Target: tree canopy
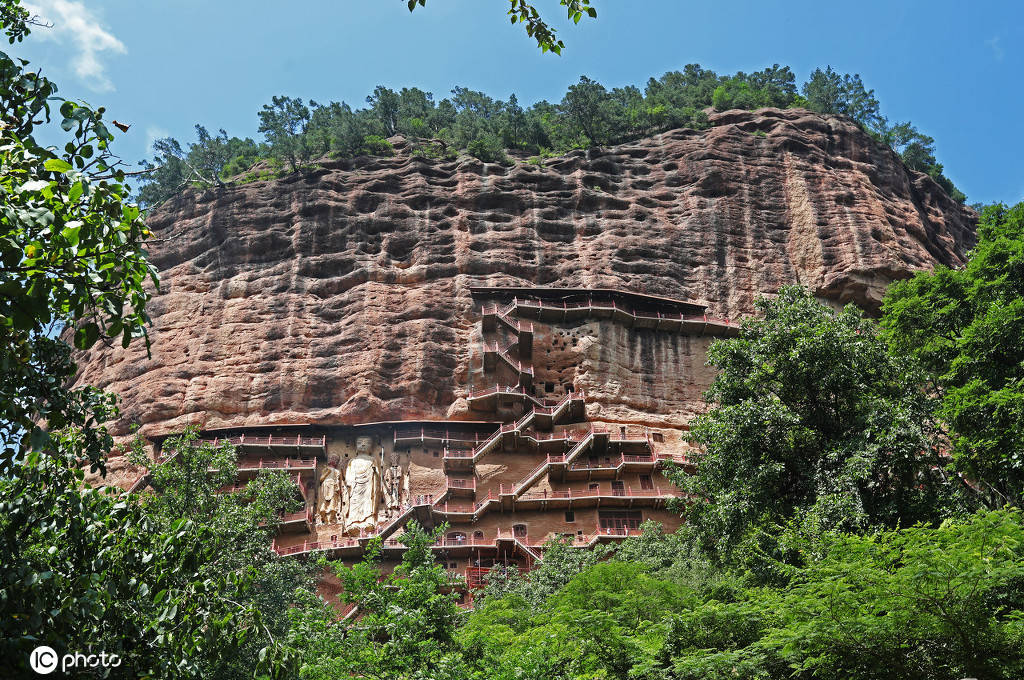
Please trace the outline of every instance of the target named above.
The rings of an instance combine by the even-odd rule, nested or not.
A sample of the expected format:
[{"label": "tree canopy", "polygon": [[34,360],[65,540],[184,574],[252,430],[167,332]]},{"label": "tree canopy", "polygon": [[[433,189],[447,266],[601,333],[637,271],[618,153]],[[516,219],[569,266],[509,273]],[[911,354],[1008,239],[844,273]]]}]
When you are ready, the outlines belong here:
[{"label": "tree canopy", "polygon": [[719,372],[706,395],[712,409],[691,422],[690,436],[701,448],[696,456],[697,476],[677,468],[669,477],[694,497],[686,506],[687,520],[697,539],[710,554],[729,562],[736,552],[756,551],[765,531],[776,532],[792,521],[813,534],[831,528],[859,531],[872,526],[891,527],[941,519],[944,508],[951,507],[958,481],[945,474],[931,397],[921,389],[923,375],[911,360],[891,356],[875,325],[851,304],[839,312],[818,301],[805,289],[784,286],[775,298],[758,300],[759,317],[745,322],[740,338],[717,341],[708,350],[708,360]]},{"label": "tree canopy", "polygon": [[700,129],[708,127],[707,109],[718,109],[804,106],[816,111],[850,117],[881,142],[890,145],[911,169],[931,175],[951,196],[962,202],[964,198],[943,174],[934,154],[934,141],[907,122],[892,124],[880,114],[880,106],[872,90],[866,90],[859,75],[841,75],[829,68],[815,70],[799,95],[795,75],[789,67],[776,64],[762,70],[725,76],[694,64],[649,80],[644,88],[632,85],[610,88],[584,75],[569,87],[559,102],[540,101],[525,107],[514,93],[504,100],[456,85],[448,97],[435,101],[433,94],[414,87],[395,90],[381,85],[365,98],[366,106],[358,109],[344,102],[319,103],[277,95],[257,113],[262,142],[228,136],[222,129],[216,137],[197,124],[197,142],[185,145],[171,138],[156,141],[155,157],[143,163],[153,171],[144,177],[139,199],[150,206],[173,196],[187,186],[207,188],[229,181],[254,181],[317,165],[318,159],[392,155],[393,149],[387,138],[399,134],[410,140],[414,154],[433,159],[454,159],[460,151],[487,162],[509,163],[510,156],[542,164],[545,158],[579,148],[618,144],[677,127]]},{"label": "tree canopy", "polygon": [[1000,204],[984,208],[978,226],[978,244],[963,269],[937,268],[891,286],[883,302],[882,327],[891,345],[918,359],[927,370],[942,403],[937,413],[949,430],[955,467],[974,481],[996,506],[1006,503],[1020,504],[1024,496],[1024,344],[1020,343],[1024,334],[1024,203],[1011,207]]}]

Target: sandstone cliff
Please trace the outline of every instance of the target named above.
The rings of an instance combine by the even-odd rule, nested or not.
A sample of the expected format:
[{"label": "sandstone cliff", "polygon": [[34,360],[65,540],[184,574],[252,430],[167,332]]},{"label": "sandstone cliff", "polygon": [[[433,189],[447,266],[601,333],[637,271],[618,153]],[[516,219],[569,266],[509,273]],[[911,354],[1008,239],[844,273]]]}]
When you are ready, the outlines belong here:
[{"label": "sandstone cliff", "polygon": [[[876,308],[887,283],[936,264],[958,265],[973,242],[974,214],[949,199],[929,177],[906,170],[895,155],[847,121],[794,109],[714,113],[708,131],[676,130],[626,145],[547,160],[543,168],[522,162],[508,168],[463,157],[450,163],[413,157],[399,140],[394,157],[330,163],[308,174],[179,197],[151,213],[152,255],[163,283],[151,306],[153,351],[97,348],[80,358],[80,382],[98,385],[123,396],[123,417],[114,430],[123,435],[131,421],[141,423],[145,434],[161,434],[195,421],[209,428],[274,423],[354,423],[380,420],[474,418],[463,400],[469,387],[490,379],[481,373],[480,324],[469,287],[525,285],[617,289],[705,302],[711,314],[735,319],[751,312],[755,297],[796,281],[831,299]],[[588,392],[588,407],[609,420],[633,422],[653,419],[680,426],[700,408],[700,394],[712,377],[703,360],[706,338],[666,336],[596,322],[574,327],[538,329],[539,379],[573,383]]]}]

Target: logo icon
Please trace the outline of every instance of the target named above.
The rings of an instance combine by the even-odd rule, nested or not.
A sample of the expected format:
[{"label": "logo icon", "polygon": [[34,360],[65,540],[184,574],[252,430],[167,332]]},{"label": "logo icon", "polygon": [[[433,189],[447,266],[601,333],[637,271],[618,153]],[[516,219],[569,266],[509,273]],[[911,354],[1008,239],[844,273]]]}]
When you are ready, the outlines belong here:
[{"label": "logo icon", "polygon": [[30,656],[30,666],[32,670],[39,674],[48,674],[54,671],[57,667],[59,658],[55,650],[48,646],[39,646],[33,650]]}]

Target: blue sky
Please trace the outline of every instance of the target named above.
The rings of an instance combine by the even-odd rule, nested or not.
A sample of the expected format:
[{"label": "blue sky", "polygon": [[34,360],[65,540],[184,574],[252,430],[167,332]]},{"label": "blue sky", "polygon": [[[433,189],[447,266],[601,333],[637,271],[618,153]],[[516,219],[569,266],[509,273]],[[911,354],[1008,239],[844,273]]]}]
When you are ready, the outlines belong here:
[{"label": "blue sky", "polygon": [[858,72],[881,101],[883,114],[894,120],[909,120],[936,139],[937,155],[950,178],[975,202],[1024,200],[1024,138],[1021,134],[1024,5],[1014,2],[830,2],[593,0],[600,17],[568,25],[556,0],[537,0],[536,4],[558,28],[567,46],[562,56],[541,53],[519,27],[508,24],[506,0],[432,0],[411,15],[404,0],[316,0],[285,2],[265,0],[34,0],[35,10],[52,20],[55,28],[39,30],[11,51],[30,60],[59,84],[63,95],[106,107],[113,118],[133,124],[129,133],[118,138],[114,149],[130,162],[142,158],[153,137],[168,135],[191,141],[194,122],[241,136],[258,137],[256,111],[278,93],[360,106],[375,85],[420,87],[442,98],[455,84],[481,90],[501,99],[514,91],[524,105],[540,99],[557,100],[582,73],[610,87],[644,83],[649,78],[694,62],[722,73],[756,70],[775,63],[791,65],[801,83],[815,67],[830,64],[841,72]]}]

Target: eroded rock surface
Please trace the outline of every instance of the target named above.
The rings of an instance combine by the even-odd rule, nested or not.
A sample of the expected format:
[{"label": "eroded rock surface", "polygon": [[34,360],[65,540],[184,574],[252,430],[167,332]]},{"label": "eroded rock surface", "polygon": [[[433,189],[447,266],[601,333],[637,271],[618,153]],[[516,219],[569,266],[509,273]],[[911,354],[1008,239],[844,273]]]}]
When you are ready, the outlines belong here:
[{"label": "eroded rock surface", "polygon": [[[114,431],[123,435],[133,421],[148,435],[163,434],[193,421],[209,428],[278,423],[350,423],[405,419],[474,418],[465,401],[468,390],[492,379],[481,373],[481,330],[469,286],[551,286],[609,288],[707,302],[709,314],[735,319],[751,313],[754,298],[788,283],[804,283],[822,296],[875,309],[888,282],[940,264],[959,265],[974,239],[974,213],[950,200],[928,176],[906,170],[895,155],[847,121],[799,110],[712,114],[710,130],[675,130],[637,142],[546,161],[543,168],[521,162],[509,168],[465,158],[450,163],[411,157],[399,140],[394,158],[333,162],[305,175],[179,197],[151,213],[152,259],[161,271],[162,287],[152,303],[152,359],[137,345],[128,350],[97,348],[80,357],[80,380],[121,394],[123,414]],[[608,321],[538,328],[535,353],[539,379],[573,383],[588,393],[588,414],[620,421],[683,423],[700,407],[700,395],[713,375],[702,363],[707,339],[616,327]]]}]

